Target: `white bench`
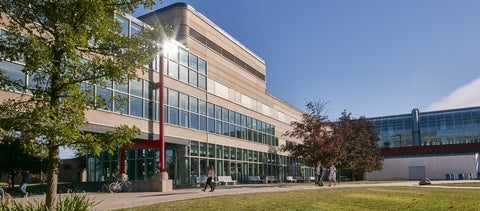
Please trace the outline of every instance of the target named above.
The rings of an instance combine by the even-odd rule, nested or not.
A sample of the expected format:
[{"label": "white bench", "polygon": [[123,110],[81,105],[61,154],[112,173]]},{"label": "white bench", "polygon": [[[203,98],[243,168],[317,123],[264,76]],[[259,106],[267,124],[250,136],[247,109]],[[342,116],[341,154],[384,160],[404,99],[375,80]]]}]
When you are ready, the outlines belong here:
[{"label": "white bench", "polygon": [[286,176],[286,181],[288,182],[292,182],[290,183],[295,182],[296,183],[297,182],[297,178],[296,180],[293,176]]},{"label": "white bench", "polygon": [[266,176],[266,183],[270,182],[273,183],[277,183],[278,182],[278,178],[277,180],[276,176]]},{"label": "white bench", "polygon": [[263,182],[260,177],[261,176],[249,176],[249,182],[252,183],[263,183]]},{"label": "white bench", "polygon": [[237,182],[236,180],[232,180],[231,176],[218,176],[217,179],[218,179],[218,183],[223,184],[226,186],[230,185],[228,184],[233,184],[235,186]]}]

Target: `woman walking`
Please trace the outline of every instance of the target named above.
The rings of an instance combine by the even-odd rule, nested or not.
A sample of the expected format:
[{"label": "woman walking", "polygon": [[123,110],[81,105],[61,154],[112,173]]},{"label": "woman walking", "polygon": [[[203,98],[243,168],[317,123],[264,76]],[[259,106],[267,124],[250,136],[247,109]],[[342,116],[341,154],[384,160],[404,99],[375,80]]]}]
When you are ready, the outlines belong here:
[{"label": "woman walking", "polygon": [[212,182],[215,175],[215,172],[213,166],[210,165],[209,167],[208,176],[205,186],[203,190],[204,193],[205,191],[206,190],[209,185],[211,190],[208,192],[213,192],[215,190],[215,186]]},{"label": "woman walking", "polygon": [[334,183],[334,188],[336,185],[336,171],[337,171],[335,166],[332,164],[330,168],[329,179],[329,185],[330,187],[333,180]]}]

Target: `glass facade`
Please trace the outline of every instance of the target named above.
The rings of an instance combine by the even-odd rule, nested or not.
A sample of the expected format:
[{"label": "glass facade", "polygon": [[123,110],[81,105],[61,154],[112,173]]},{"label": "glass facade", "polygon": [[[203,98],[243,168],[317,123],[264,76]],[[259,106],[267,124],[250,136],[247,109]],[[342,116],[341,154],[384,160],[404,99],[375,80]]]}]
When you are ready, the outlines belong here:
[{"label": "glass facade", "polygon": [[255,142],[272,146],[278,146],[278,142],[275,138],[275,126],[251,117],[205,101],[196,98],[172,89],[165,88],[166,97],[165,101],[165,123],[173,125],[207,132],[239,139]]},{"label": "glass facade", "polygon": [[[206,176],[209,164],[215,167],[217,176],[229,176],[241,183],[248,183],[248,176],[260,176],[273,175],[278,177],[282,181],[288,175],[304,176],[306,178],[314,176],[314,172],[312,168],[304,167],[302,162],[295,158],[276,154],[221,145],[213,144],[191,140],[189,146],[166,143],[165,157],[165,167],[170,179],[172,179],[174,186],[194,185],[196,181],[196,176]],[[143,149],[141,150],[129,150],[126,154],[126,172],[130,180],[144,180],[153,179],[158,167],[158,163],[159,151],[155,149]],[[104,181],[113,180],[118,172],[118,152],[113,155],[103,152],[99,157],[91,156],[87,159],[88,165],[88,181]]]},{"label": "glass facade", "polygon": [[480,107],[473,107],[467,108],[419,113],[418,117],[418,121],[413,121],[416,119],[415,114],[409,115],[410,114],[371,118],[369,119],[374,122],[379,136],[378,145],[382,148],[389,148],[415,146],[413,139],[414,129],[414,124],[417,124],[420,131],[420,146],[455,144],[476,143],[480,143]]}]

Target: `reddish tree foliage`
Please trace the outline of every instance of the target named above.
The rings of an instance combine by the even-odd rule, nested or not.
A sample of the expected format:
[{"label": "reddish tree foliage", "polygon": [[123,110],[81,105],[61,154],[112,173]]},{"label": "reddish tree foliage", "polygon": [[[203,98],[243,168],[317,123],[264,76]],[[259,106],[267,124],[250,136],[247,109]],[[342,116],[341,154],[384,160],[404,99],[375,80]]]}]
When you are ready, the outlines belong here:
[{"label": "reddish tree foliage", "polygon": [[333,164],[339,168],[361,174],[381,169],[383,164],[383,159],[375,142],[379,138],[375,130],[374,124],[363,117],[356,119],[351,118],[351,115],[344,111],[338,122],[330,122],[327,116],[323,115],[326,102],[309,102],[307,106],[308,113],[303,114],[301,121],[291,123],[292,129],[283,135],[304,141],[298,144],[288,144],[282,147],[282,151],[288,151],[291,155],[302,159],[307,166],[315,166],[317,161],[321,161],[323,166],[329,166]]},{"label": "reddish tree foliage", "polygon": [[344,111],[338,122],[335,124],[334,129],[335,133],[339,138],[344,140],[346,157],[338,166],[340,168],[351,171],[354,173],[362,174],[364,173],[382,169],[383,163],[383,158],[380,153],[380,150],[375,142],[378,138],[378,134],[376,133],[374,124],[363,116],[357,119],[351,117],[351,114]]},{"label": "reddish tree foliage", "polygon": [[307,166],[315,166],[317,161],[321,161],[324,166],[330,165],[330,163],[340,161],[344,156],[344,147],[343,140],[333,135],[333,131],[330,126],[332,124],[328,121],[328,117],[323,114],[326,103],[324,102],[311,102],[307,104],[308,113],[303,114],[301,122],[292,122],[293,131],[287,131],[284,136],[295,138],[304,141],[300,144],[290,144],[286,146],[282,146],[282,150],[290,152],[291,155],[302,159]]}]

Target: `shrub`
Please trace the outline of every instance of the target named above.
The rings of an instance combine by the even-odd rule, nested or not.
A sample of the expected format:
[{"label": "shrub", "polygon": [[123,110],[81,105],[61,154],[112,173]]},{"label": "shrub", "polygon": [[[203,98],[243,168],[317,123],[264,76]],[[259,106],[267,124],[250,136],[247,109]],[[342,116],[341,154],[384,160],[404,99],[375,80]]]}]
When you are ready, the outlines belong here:
[{"label": "shrub", "polygon": [[[73,193],[68,194],[60,195],[56,203],[56,211],[86,211],[93,210],[93,207],[99,203],[87,198],[85,194]],[[45,201],[38,201],[36,200],[28,202],[23,203],[13,200],[11,200],[0,204],[0,211],[15,211],[19,210],[26,211],[48,211],[48,209],[45,205]]]}]

